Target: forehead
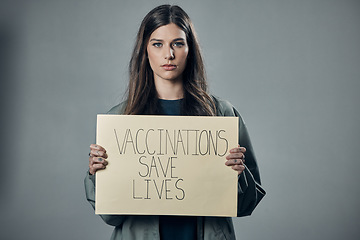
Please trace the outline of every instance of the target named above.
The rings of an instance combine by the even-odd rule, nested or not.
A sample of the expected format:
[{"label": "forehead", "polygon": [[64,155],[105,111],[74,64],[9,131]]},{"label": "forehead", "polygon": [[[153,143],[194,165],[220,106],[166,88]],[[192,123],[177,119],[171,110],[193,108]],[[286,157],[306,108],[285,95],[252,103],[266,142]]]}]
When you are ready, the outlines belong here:
[{"label": "forehead", "polygon": [[151,34],[150,39],[150,40],[154,38],[156,39],[167,40],[172,40],[178,38],[184,38],[182,39],[186,40],[186,35],[184,31],[175,24],[174,23],[170,23],[172,24],[165,25],[158,28]]}]

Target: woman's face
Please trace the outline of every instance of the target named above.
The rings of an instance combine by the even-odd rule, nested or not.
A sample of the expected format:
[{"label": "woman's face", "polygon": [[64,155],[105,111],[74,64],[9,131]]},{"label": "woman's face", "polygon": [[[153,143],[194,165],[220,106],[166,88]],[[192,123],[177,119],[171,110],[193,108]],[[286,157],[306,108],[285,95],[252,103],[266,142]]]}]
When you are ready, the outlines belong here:
[{"label": "woman's face", "polygon": [[149,39],[147,46],[147,51],[149,62],[154,74],[155,81],[175,81],[173,82],[182,81],[182,74],[185,68],[189,49],[186,39],[186,35],[176,24],[170,23],[172,24],[165,25],[158,28],[152,33]]}]

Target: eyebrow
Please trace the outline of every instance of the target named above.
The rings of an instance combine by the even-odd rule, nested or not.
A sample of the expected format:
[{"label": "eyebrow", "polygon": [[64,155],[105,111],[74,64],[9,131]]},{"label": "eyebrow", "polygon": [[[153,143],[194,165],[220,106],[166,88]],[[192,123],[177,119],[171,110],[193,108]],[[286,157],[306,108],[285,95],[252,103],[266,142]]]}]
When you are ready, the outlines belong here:
[{"label": "eyebrow", "polygon": [[[180,40],[185,41],[185,39],[183,38],[178,38],[171,40],[174,42],[175,41],[179,41]],[[150,40],[150,42],[154,41],[158,41],[161,42],[164,40],[160,39],[156,39],[154,38]]]}]

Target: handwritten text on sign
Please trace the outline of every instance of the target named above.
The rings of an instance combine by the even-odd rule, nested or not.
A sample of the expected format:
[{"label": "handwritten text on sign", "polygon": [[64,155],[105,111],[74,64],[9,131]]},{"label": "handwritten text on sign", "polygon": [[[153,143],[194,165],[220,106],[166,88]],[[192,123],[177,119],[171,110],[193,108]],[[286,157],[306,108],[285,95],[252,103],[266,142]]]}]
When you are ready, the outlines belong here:
[{"label": "handwritten text on sign", "polygon": [[236,216],[237,173],[224,165],[225,157],[228,153],[229,149],[237,146],[238,130],[238,119],[234,117],[137,116],[121,115],[98,115],[97,130],[97,143],[107,149],[109,164],[106,169],[96,174],[96,213],[101,214],[185,215],[222,216]]}]

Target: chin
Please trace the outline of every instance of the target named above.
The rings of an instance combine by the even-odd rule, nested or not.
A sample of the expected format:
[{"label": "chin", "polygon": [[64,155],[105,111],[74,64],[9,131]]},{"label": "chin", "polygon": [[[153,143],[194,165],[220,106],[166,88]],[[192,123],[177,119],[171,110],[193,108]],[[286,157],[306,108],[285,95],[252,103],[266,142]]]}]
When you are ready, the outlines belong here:
[{"label": "chin", "polygon": [[159,76],[160,78],[165,80],[172,81],[179,81],[177,80],[181,79],[179,75],[162,75],[164,76]]},{"label": "chin", "polygon": [[180,81],[179,78],[162,78],[165,80],[175,82]]}]

